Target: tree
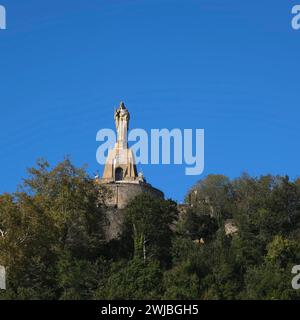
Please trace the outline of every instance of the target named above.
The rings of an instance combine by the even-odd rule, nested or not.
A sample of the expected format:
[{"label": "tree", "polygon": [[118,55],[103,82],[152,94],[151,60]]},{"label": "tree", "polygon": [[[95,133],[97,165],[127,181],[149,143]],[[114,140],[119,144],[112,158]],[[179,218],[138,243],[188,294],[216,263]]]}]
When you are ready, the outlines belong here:
[{"label": "tree", "polygon": [[90,261],[96,260],[100,255],[103,244],[103,235],[102,228],[103,210],[98,196],[99,188],[83,169],[77,169],[67,159],[51,170],[48,163],[44,161],[39,161],[37,167],[29,169],[29,178],[25,180],[19,191],[11,195],[5,194],[0,197],[0,228],[3,235],[0,239],[0,263],[6,267],[8,276],[8,289],[6,293],[1,295],[17,298],[28,298],[51,299],[60,297],[61,291],[58,282],[58,275],[61,262],[61,256],[67,251],[72,258]]},{"label": "tree", "polygon": [[[256,179],[245,174],[234,180],[219,175],[212,175],[201,181],[192,189],[192,197],[188,197],[190,206],[183,213],[179,225],[177,221],[177,204],[172,201],[152,197],[148,194],[142,194],[132,200],[125,210],[125,220],[122,238],[106,244],[102,227],[104,219],[106,190],[89,177],[84,168],[77,169],[67,159],[51,169],[46,161],[39,161],[37,167],[29,170],[30,175],[15,193],[0,195],[0,264],[6,267],[8,278],[7,284],[8,290],[0,292],[0,299],[236,299],[299,299],[300,292],[291,287],[292,276],[291,271],[293,266],[300,263],[300,180],[292,181],[288,178],[268,175]],[[224,224],[228,217],[232,218],[238,230],[234,235],[225,235]],[[204,241],[192,241],[203,237]]]},{"label": "tree", "polygon": [[117,262],[112,265],[109,276],[104,286],[98,289],[95,294],[95,299],[125,299],[129,300],[154,299],[160,299],[162,292],[162,273],[159,262],[154,260],[144,262],[142,258],[136,257],[128,262],[124,261]]},{"label": "tree", "polygon": [[198,214],[207,215],[214,217],[217,221],[220,226],[223,223],[224,219],[231,218],[231,211],[233,196],[233,192],[230,180],[226,176],[222,175],[209,175],[204,179],[199,181],[188,193],[185,200],[188,203],[195,209],[196,209]]},{"label": "tree", "polygon": [[299,299],[300,295],[299,291],[293,289],[291,285],[291,270],[296,261],[300,261],[299,245],[296,241],[283,238],[282,236],[276,235],[273,239],[267,246],[267,252],[264,258],[264,262],[262,264],[254,266],[248,269],[245,278],[245,289],[244,296],[248,299],[266,299],[270,300],[287,299]]},{"label": "tree", "polygon": [[199,240],[204,239],[204,241],[207,241],[211,239],[214,235],[218,228],[218,226],[217,222],[215,218],[209,215],[205,214],[198,214],[195,208],[190,208],[192,209],[187,210],[184,223],[184,228],[187,232],[190,237],[194,240],[195,239]]},{"label": "tree", "polygon": [[199,288],[199,280],[197,275],[191,269],[189,262],[184,262],[176,266],[172,269],[164,273],[163,283],[165,291],[163,299],[172,300],[196,300],[200,299]]},{"label": "tree", "polygon": [[171,246],[171,241],[173,233],[171,228],[177,218],[178,213],[176,203],[170,200],[165,200],[146,194],[141,194],[134,199],[128,206],[126,210],[125,221],[125,225],[127,229],[127,234],[131,235],[134,246],[134,256],[142,258],[145,261],[149,259],[157,259],[165,266],[169,264],[171,260],[171,256],[170,252]]}]

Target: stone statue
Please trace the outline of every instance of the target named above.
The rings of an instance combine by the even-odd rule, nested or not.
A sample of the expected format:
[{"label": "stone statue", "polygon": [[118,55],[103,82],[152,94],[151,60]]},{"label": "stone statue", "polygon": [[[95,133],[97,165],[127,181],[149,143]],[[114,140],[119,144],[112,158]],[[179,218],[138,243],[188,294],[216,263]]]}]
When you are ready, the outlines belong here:
[{"label": "stone statue", "polygon": [[127,137],[129,126],[130,115],[123,102],[122,101],[119,107],[115,112],[114,117],[116,126],[117,134],[117,144],[119,148],[127,148]]},{"label": "stone statue", "polygon": [[114,114],[114,118],[116,127],[117,135],[117,141],[113,149],[109,150],[102,178],[102,182],[123,181],[139,182],[137,172],[133,151],[128,147],[128,139],[127,137],[128,133],[130,116],[129,112],[125,106],[123,102],[121,102],[120,106],[115,110]]}]

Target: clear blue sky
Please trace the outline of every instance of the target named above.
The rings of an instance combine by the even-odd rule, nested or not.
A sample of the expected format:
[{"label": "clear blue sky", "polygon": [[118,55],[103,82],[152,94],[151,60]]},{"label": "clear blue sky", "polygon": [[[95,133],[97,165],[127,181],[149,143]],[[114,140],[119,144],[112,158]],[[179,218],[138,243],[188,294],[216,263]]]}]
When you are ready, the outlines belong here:
[{"label": "clear blue sky", "polygon": [[299,125],[300,107],[300,32],[291,28],[291,8],[297,1],[286,0],[276,1],[267,0],[253,1],[229,0],[51,0],[0,0],[0,4],[6,5],[8,30],[0,32],[0,192],[13,191],[26,173],[26,168],[34,165],[37,158],[43,157],[56,164],[69,154],[76,165],[88,164],[90,173],[103,170],[96,162],[95,155],[98,144],[95,140],[96,132],[102,128],[114,128],[113,109],[123,99],[132,114],[131,127],[150,128],[204,128],[206,133],[205,142],[205,170],[203,176],[184,176],[184,166],[149,165],[142,168],[148,181],[165,192],[166,196],[181,201],[189,187],[209,173],[221,173],[235,178],[245,170],[252,175],[267,174],[287,174],[294,178],[300,173]]}]

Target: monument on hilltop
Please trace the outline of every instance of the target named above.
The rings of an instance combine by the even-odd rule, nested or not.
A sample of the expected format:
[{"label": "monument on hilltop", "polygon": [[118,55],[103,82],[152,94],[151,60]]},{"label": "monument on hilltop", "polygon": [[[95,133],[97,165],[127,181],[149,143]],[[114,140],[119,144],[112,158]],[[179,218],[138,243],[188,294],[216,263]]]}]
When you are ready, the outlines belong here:
[{"label": "monument on hilltop", "polygon": [[131,181],[135,181],[139,178],[137,172],[134,156],[132,150],[128,148],[128,143],[127,138],[129,125],[130,115],[123,102],[121,102],[119,108],[115,110],[114,117],[116,126],[117,136],[117,140],[114,148],[109,151],[104,170],[102,181],[107,183],[112,182],[119,182],[123,181],[127,182]]},{"label": "monument on hilltop", "polygon": [[96,182],[106,187],[109,191],[109,195],[106,200],[106,204],[108,207],[106,218],[106,224],[105,229],[107,241],[119,237],[124,219],[124,209],[129,202],[138,195],[142,193],[147,193],[155,197],[164,198],[164,193],[148,184],[142,174],[138,174],[137,171],[134,155],[132,151],[128,146],[128,132],[129,128],[130,114],[122,101],[114,113],[114,117],[117,134],[117,139],[114,148],[109,150],[104,169],[102,178],[96,178]]}]

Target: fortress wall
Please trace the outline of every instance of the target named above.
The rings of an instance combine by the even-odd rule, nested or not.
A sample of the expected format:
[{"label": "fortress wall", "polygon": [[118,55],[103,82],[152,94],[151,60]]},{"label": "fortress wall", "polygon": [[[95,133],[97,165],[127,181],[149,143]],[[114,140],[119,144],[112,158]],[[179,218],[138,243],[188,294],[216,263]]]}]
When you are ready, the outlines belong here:
[{"label": "fortress wall", "polygon": [[105,184],[105,187],[111,192],[110,197],[107,201],[107,206],[114,206],[119,209],[124,209],[130,200],[131,200],[141,193],[147,193],[152,195],[156,197],[164,198],[164,193],[159,190],[146,183],[113,183],[109,184]]},{"label": "fortress wall", "polygon": [[125,208],[129,201],[133,199],[138,195],[142,193],[146,193],[150,194],[155,197],[164,198],[164,194],[159,190],[146,183],[113,183],[109,184],[105,184],[105,186],[111,193],[109,197],[106,202],[108,208],[106,212],[106,223],[104,227],[107,241],[118,238],[122,230],[122,226],[124,221]]}]

